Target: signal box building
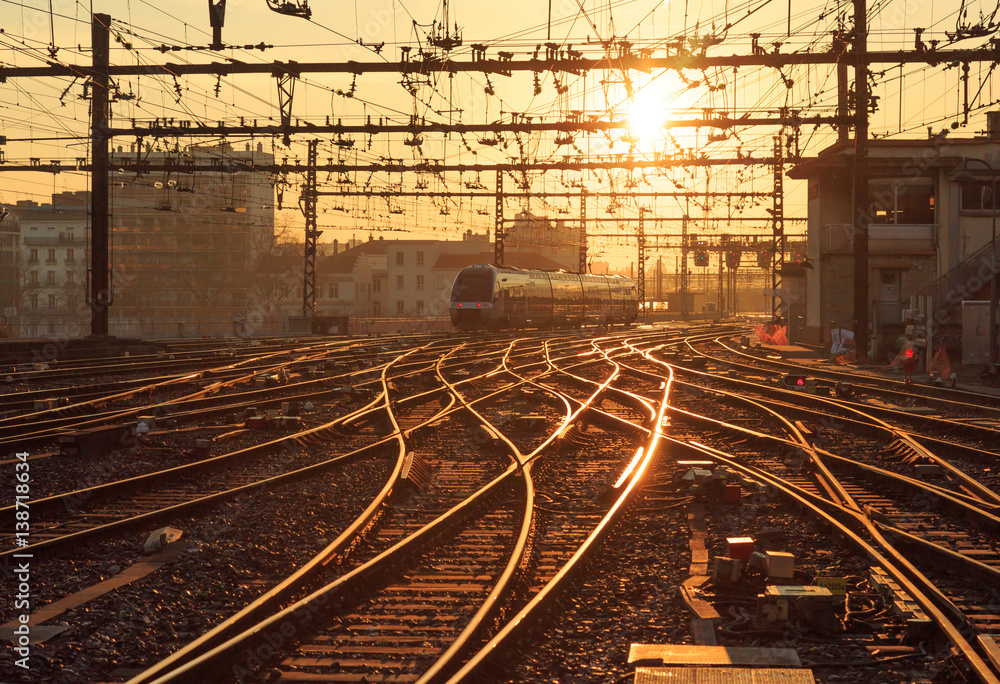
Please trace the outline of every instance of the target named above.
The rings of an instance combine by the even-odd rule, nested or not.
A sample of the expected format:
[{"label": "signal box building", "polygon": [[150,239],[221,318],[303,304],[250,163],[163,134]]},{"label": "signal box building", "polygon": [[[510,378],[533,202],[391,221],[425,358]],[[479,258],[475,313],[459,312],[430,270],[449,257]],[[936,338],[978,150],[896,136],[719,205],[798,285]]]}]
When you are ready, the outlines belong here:
[{"label": "signal box building", "polygon": [[[886,140],[870,142],[868,170],[871,207],[869,237],[869,304],[873,359],[896,352],[895,340],[909,330],[911,301],[930,301],[935,336],[949,345],[949,354],[960,352],[963,302],[989,300],[989,279],[997,274],[992,265],[991,233],[994,205],[991,174],[985,163],[1000,168],[1000,128],[984,137],[955,138],[943,134],[923,140]],[[808,218],[805,302],[788,301],[789,309],[805,304],[804,342],[828,343],[831,328],[853,328],[854,240],[852,200],[853,141],[843,141],[823,150],[817,158],[797,165],[788,176],[808,180]],[[975,183],[957,183],[954,175],[963,168],[973,175]]]}]

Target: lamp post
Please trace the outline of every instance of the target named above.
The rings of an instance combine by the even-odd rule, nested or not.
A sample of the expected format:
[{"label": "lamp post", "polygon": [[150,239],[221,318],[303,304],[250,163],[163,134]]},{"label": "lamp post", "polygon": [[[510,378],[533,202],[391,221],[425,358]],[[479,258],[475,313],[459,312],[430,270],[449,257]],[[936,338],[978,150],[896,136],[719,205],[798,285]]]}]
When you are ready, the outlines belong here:
[{"label": "lamp post", "polygon": [[977,183],[975,179],[965,168],[970,161],[981,163],[989,169],[991,180],[991,261],[989,322],[989,374],[996,374],[998,361],[997,318],[998,301],[997,286],[997,247],[996,243],[997,193],[996,175],[995,170],[990,163],[983,159],[975,158],[963,158],[963,167],[952,179],[959,184]]}]

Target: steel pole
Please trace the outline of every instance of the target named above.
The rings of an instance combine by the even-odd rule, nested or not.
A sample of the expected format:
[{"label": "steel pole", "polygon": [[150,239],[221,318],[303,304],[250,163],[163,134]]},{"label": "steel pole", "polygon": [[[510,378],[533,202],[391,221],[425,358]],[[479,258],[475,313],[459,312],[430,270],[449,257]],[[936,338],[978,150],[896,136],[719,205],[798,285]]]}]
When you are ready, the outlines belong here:
[{"label": "steel pole", "polygon": [[996,175],[994,167],[984,160],[980,160],[990,168],[992,189],[991,206],[991,252],[992,260],[990,284],[990,304],[989,313],[990,317],[989,330],[989,343],[990,347],[989,354],[989,371],[992,376],[997,373],[998,353],[998,336],[997,313],[998,305],[997,282],[997,247],[996,242],[997,192]]}]

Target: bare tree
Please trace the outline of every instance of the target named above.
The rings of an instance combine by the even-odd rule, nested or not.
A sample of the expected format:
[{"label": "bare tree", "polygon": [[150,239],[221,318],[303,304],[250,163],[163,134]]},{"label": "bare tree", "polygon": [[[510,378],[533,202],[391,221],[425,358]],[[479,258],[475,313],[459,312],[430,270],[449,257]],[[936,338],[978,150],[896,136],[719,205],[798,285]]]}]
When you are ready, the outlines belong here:
[{"label": "bare tree", "polygon": [[301,259],[303,244],[294,241],[289,219],[285,218],[277,221],[272,236],[262,232],[251,232],[249,251],[249,270],[247,278],[249,313],[246,332],[275,332],[279,329],[278,322],[282,305],[288,303],[301,289],[302,283],[301,264],[296,258]]}]

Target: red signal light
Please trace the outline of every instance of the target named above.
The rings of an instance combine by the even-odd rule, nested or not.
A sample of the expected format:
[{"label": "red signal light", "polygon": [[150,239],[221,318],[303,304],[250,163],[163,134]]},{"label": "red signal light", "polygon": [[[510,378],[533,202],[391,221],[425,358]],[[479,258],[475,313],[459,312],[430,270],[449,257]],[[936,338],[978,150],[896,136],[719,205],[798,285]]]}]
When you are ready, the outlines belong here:
[{"label": "red signal light", "polygon": [[481,307],[482,305],[482,303],[477,303],[477,307]]},{"label": "red signal light", "polygon": [[904,353],[907,358],[912,358],[913,356],[913,350],[911,349],[906,349]]},{"label": "red signal light", "polygon": [[805,380],[802,378],[798,378],[796,382],[797,385],[800,386],[804,386],[805,384]]},{"label": "red signal light", "polygon": [[458,307],[460,307],[460,309],[463,305],[462,303],[458,303]]}]

